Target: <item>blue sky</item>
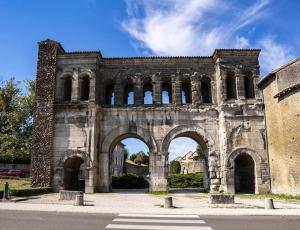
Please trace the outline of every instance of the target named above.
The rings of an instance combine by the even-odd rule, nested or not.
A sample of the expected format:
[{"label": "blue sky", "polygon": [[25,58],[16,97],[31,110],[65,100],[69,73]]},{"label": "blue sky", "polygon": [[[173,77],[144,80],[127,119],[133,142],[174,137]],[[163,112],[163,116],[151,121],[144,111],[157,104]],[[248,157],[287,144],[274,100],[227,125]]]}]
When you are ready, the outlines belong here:
[{"label": "blue sky", "polygon": [[49,38],[59,41],[67,51],[84,50],[100,50],[105,57],[120,56],[137,56],[160,55],[168,56],[177,55],[211,55],[215,48],[262,48],[260,60],[262,75],[300,55],[299,27],[300,23],[299,11],[300,7],[300,1],[296,0],[166,0],[50,0],[0,0],[0,81],[14,76],[17,80],[33,79],[36,71],[37,53],[37,42]]}]

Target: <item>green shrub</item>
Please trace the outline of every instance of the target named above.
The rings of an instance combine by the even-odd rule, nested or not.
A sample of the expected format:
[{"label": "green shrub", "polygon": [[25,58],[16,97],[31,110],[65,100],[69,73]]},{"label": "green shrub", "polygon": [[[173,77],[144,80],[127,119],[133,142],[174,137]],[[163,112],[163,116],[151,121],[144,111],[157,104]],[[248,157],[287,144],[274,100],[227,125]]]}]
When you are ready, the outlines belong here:
[{"label": "green shrub", "polygon": [[180,162],[176,161],[172,161],[170,164],[170,173],[173,174],[179,174],[181,170],[181,167]]},{"label": "green shrub", "polygon": [[10,196],[27,196],[38,195],[52,192],[52,188],[46,187],[40,187],[38,188],[29,188],[13,189],[9,189],[9,192]]},{"label": "green shrub", "polygon": [[170,174],[168,177],[168,184],[170,188],[196,188],[203,187],[203,175],[202,173],[198,173],[196,174]]},{"label": "green shrub", "polygon": [[113,189],[132,189],[145,188],[149,187],[149,186],[148,182],[144,179],[144,177],[133,174],[123,174],[125,175],[117,176],[113,176],[112,179],[112,185]]}]

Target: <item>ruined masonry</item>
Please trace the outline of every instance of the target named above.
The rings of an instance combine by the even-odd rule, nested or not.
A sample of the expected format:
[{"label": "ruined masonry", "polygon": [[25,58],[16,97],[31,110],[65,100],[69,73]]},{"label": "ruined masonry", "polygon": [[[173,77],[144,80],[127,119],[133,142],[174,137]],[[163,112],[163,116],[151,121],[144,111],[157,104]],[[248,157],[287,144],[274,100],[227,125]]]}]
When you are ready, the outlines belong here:
[{"label": "ruined masonry", "polygon": [[[216,50],[211,57],[145,57],[123,58],[103,58],[100,52],[66,52],[59,43],[51,40],[46,40],[39,43],[39,47],[36,86],[37,107],[34,122],[34,130],[32,154],[32,186],[51,186],[57,191],[61,189],[78,190],[77,172],[84,163],[84,188],[86,193],[111,191],[111,176],[113,172],[113,149],[124,138],[132,137],[140,139],[148,145],[150,152],[150,191],[166,191],[168,187],[166,178],[168,173],[168,146],[175,137],[190,137],[200,144],[206,156],[210,191],[234,193],[240,191],[262,193],[270,191],[270,179],[265,137],[264,108],[262,96],[256,85],[259,80],[259,67],[258,58],[260,50],[248,49],[238,50],[234,49]],[[128,95],[133,95],[133,102],[128,99]],[[167,100],[162,98],[168,94]]]}]

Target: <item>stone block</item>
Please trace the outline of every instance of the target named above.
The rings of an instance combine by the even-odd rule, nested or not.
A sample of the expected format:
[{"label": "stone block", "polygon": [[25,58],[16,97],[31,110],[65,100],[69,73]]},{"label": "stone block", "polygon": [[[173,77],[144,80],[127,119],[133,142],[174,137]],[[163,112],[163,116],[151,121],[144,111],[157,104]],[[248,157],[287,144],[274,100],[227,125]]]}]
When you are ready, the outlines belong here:
[{"label": "stone block", "polygon": [[59,200],[74,200],[76,199],[76,195],[83,195],[83,192],[81,191],[74,191],[64,190],[60,190],[59,193]]},{"label": "stone block", "polygon": [[209,197],[209,203],[212,204],[234,204],[234,195],[230,194],[210,194]]}]

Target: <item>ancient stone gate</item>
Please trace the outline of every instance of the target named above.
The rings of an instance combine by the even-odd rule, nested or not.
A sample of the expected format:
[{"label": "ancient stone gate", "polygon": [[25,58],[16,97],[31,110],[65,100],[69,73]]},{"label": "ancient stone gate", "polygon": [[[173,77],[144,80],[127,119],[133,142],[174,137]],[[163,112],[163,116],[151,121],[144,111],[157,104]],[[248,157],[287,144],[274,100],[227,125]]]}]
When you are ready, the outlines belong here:
[{"label": "ancient stone gate", "polygon": [[[261,94],[256,85],[259,79],[259,50],[246,49],[242,50],[216,50],[212,56],[204,57],[148,57],[126,58],[103,58],[100,52],[66,52],[59,43],[51,40],[39,42],[39,52],[37,72],[37,109],[35,118],[32,157],[32,186],[52,186],[57,190],[64,188],[65,177],[73,172],[78,162],[84,162],[85,174],[85,192],[107,192],[111,190],[111,179],[112,151],[117,143],[126,137],[134,137],[146,142],[150,151],[150,191],[167,191],[168,148],[171,141],[177,137],[190,137],[199,143],[203,148],[208,161],[210,191],[234,192],[239,176],[235,171],[235,158],[246,154],[254,163],[254,180],[255,192],[266,192],[270,191],[269,168],[265,139],[264,108]],[[237,167],[244,169],[245,161]],[[129,94],[133,99],[129,101]],[[74,162],[73,167],[69,162]]]}]

